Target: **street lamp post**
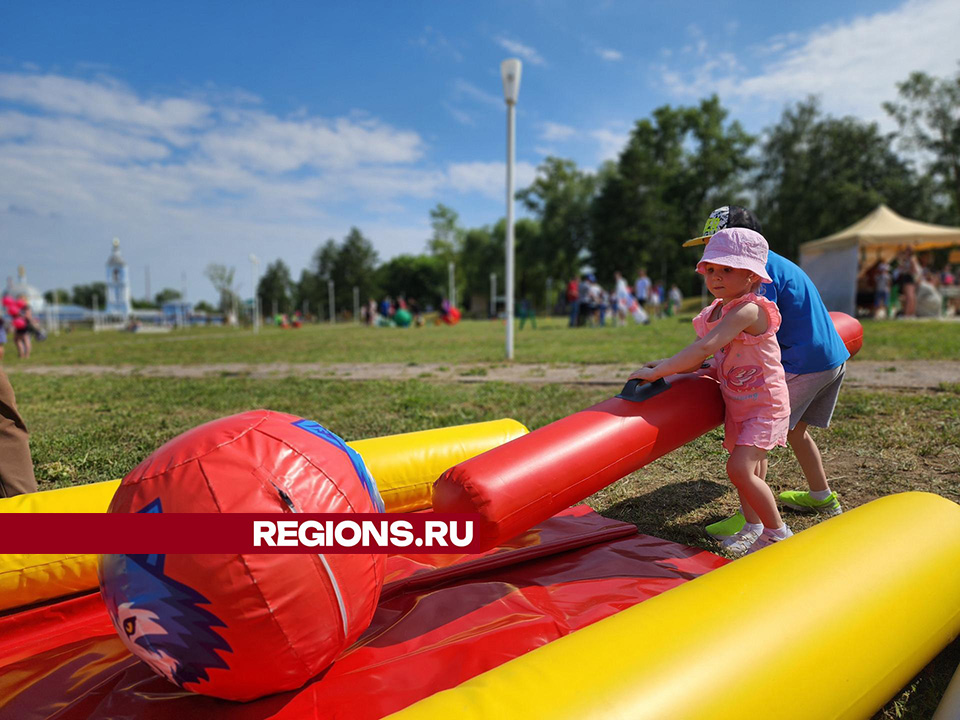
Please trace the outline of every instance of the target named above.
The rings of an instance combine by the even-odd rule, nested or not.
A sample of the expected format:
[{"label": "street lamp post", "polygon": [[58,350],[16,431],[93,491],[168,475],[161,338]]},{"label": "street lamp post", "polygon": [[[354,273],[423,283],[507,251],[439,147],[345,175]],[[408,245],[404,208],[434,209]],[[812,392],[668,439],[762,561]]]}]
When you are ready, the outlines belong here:
[{"label": "street lamp post", "polygon": [[249,257],[251,264],[251,275],[253,291],[253,300],[252,305],[253,319],[253,333],[259,333],[260,327],[259,302],[258,294],[259,274],[259,268],[260,260],[256,255],[251,253]]},{"label": "street lamp post", "polygon": [[490,317],[495,319],[497,317],[496,308],[497,278],[496,273],[490,273],[490,312],[489,310]]},{"label": "street lamp post", "polygon": [[514,199],[515,109],[518,96],[521,76],[522,64],[519,59],[511,58],[501,62],[501,71],[505,101],[507,106],[507,212],[505,274],[506,334],[506,356],[508,360],[514,359],[514,289],[515,285],[514,270]]},{"label": "street lamp post", "polygon": [[448,300],[451,307],[456,307],[457,303],[455,277],[455,263],[451,261],[448,264]]},{"label": "street lamp post", "polygon": [[328,279],[328,291],[329,313],[329,320],[330,324],[335,324],[335,287],[333,279]]}]

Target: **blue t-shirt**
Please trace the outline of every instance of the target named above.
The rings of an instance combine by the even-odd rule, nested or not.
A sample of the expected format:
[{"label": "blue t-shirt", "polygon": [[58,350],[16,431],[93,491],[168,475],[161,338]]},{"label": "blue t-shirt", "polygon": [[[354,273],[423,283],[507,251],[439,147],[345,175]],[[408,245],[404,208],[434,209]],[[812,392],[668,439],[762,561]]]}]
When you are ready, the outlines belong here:
[{"label": "blue t-shirt", "polygon": [[757,294],[776,302],[782,318],[777,337],[781,349],[782,363],[787,373],[804,374],[825,371],[838,367],[850,357],[849,353],[840,337],[816,287],[807,275],[796,264],[770,250],[766,269],[773,282],[762,284]]}]

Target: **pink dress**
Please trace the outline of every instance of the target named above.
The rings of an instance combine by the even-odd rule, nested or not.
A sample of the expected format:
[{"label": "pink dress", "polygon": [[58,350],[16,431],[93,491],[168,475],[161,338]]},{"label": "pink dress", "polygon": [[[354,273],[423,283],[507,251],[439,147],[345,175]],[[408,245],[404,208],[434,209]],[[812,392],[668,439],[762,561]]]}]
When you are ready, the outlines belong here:
[{"label": "pink dress", "polygon": [[768,450],[776,446],[785,446],[790,417],[789,396],[776,333],[781,323],[781,317],[776,304],[765,298],[751,293],[721,305],[720,318],[714,321],[709,320],[720,300],[716,300],[692,321],[699,339],[708,334],[730,310],[746,302],[753,302],[767,315],[768,325],[767,330],[758,336],[742,332],[715,355],[718,378],[725,403],[725,432],[724,447],[731,452],[736,445],[746,445]]},{"label": "pink dress", "polygon": [[13,298],[7,295],[3,297],[3,304],[11,318],[15,330],[23,332],[27,327],[27,321],[23,314],[27,305],[26,301]]}]

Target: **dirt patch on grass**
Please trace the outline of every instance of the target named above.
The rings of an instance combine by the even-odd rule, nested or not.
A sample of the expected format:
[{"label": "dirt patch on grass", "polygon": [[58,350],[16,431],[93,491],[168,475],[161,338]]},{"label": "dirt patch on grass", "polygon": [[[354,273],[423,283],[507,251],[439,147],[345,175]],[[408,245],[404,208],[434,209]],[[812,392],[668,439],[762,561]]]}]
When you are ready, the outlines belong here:
[{"label": "dirt patch on grass", "polygon": [[[255,379],[273,379],[283,377],[362,380],[386,380],[427,379],[438,382],[496,382],[554,384],[622,385],[635,366],[623,364],[533,364],[503,363],[450,365],[427,363],[273,363],[265,364],[221,363],[222,364],[123,366],[79,365],[49,366],[18,366],[15,371],[32,374],[61,376],[84,375],[106,375],[190,378],[243,376]],[[853,361],[848,366],[845,387],[868,388],[937,389],[960,380],[960,361],[913,361]]]}]

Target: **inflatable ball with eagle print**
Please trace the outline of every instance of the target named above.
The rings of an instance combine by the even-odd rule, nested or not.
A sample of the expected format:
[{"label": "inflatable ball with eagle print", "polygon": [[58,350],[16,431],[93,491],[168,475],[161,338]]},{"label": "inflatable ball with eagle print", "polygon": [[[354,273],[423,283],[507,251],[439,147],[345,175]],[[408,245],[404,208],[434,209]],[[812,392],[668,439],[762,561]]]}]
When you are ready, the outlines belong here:
[{"label": "inflatable ball with eagle print", "polygon": [[[101,593],[119,636],[132,653],[170,681],[187,690],[230,700],[247,700],[299,687],[322,671],[368,627],[376,607],[384,576],[384,556],[360,552],[355,554],[103,555],[99,565]],[[315,422],[261,409],[221,419],[186,432],[159,448],[124,478],[110,506],[110,512],[365,513],[383,511],[382,499],[360,456],[335,435]]]}]

